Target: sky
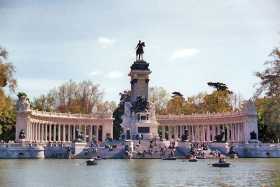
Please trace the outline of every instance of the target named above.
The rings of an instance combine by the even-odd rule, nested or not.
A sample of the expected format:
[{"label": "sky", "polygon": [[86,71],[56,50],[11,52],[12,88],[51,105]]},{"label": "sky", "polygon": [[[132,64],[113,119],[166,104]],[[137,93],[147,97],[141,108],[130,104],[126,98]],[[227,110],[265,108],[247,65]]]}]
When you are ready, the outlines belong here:
[{"label": "sky", "polygon": [[139,39],[146,43],[144,59],[150,63],[151,75],[150,86],[161,86],[170,92],[179,91],[185,96],[191,96],[203,91],[212,91],[206,84],[210,81],[218,81],[226,83],[230,89],[247,99],[253,96],[256,89],[254,86],[260,81],[253,75],[257,71],[262,71],[265,67],[263,63],[269,59],[269,55],[273,48],[280,46],[280,0],[213,0],[209,1],[201,0],[137,0],[78,0],[43,1],[37,0],[0,0],[0,45],[9,51],[9,61],[16,66],[16,77],[18,81],[18,91],[25,91],[31,99],[45,93],[71,79],[76,81],[90,80],[99,85],[105,93],[104,99],[118,101],[120,92],[130,88],[128,75],[130,66],[135,59],[135,48]]}]

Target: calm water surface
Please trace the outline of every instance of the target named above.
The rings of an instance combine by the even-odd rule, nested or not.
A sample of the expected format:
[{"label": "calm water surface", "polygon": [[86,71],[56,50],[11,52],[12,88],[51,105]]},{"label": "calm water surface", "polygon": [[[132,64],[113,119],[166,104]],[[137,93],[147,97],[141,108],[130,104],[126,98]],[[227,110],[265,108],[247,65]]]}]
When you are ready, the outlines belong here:
[{"label": "calm water surface", "polygon": [[229,168],[213,168],[208,164],[214,161],[204,160],[200,160],[196,163],[192,163],[179,160],[174,161],[152,160],[103,160],[99,161],[98,165],[89,167],[84,164],[85,160],[0,160],[0,187],[11,187],[16,186],[25,187],[57,186],[74,187],[82,186],[105,187],[118,187],[135,186],[139,187],[170,186],[236,186],[280,186],[280,159],[240,159],[236,160],[229,160],[233,166]]}]

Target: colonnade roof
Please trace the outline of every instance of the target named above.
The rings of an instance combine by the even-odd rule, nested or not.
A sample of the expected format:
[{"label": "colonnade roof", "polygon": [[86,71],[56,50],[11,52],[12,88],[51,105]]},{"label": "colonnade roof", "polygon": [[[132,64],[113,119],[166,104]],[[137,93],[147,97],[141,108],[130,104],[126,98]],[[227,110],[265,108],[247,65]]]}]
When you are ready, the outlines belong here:
[{"label": "colonnade roof", "polygon": [[99,113],[85,114],[75,113],[77,114],[66,113],[48,112],[43,111],[31,110],[31,114],[34,116],[51,117],[68,118],[88,118],[92,119],[93,118],[98,119],[102,118],[112,119],[112,113]]}]

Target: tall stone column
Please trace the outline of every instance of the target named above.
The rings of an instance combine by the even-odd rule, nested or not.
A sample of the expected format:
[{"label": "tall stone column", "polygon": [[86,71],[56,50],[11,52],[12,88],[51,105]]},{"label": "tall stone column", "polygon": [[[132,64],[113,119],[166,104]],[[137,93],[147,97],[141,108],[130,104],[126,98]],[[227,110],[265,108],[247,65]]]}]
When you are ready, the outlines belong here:
[{"label": "tall stone column", "polygon": [[205,142],[206,141],[205,136],[205,125],[200,126],[202,127],[202,141]]},{"label": "tall stone column", "polygon": [[51,124],[48,124],[48,141],[51,141]]},{"label": "tall stone column", "polygon": [[234,142],[234,124],[232,124],[234,123],[230,124],[231,136],[231,142]]},{"label": "tall stone column", "polygon": [[66,134],[65,129],[66,131],[65,124],[63,124],[63,136],[62,141],[65,142],[66,140]]},{"label": "tall stone column", "polygon": [[96,129],[96,133],[95,131],[96,135],[96,139],[98,143],[99,139],[99,137],[98,139],[99,133],[99,126],[97,124]]},{"label": "tall stone column", "polygon": [[47,142],[47,132],[46,134],[47,130],[47,126],[44,122],[43,124],[43,128],[44,138],[43,137],[44,142]]},{"label": "tall stone column", "polygon": [[162,132],[162,139],[165,139],[165,126],[161,126]]},{"label": "tall stone column", "polygon": [[210,142],[210,125],[207,125],[206,128],[206,132],[207,136],[205,137],[207,137],[206,141],[209,142]]},{"label": "tall stone column", "polygon": [[28,141],[31,141],[32,139],[32,126],[30,122],[28,125],[29,127],[29,131],[28,129],[29,133],[29,136]]},{"label": "tall stone column", "polygon": [[61,141],[61,124],[59,124],[57,125],[58,129],[58,141]]},{"label": "tall stone column", "polygon": [[33,138],[35,142],[36,140],[36,123],[33,123],[33,133],[34,137]]},{"label": "tall stone column", "polygon": [[39,140],[38,139],[38,132],[37,123],[35,123],[35,141]]},{"label": "tall stone column", "polygon": [[84,128],[84,137],[86,141],[87,131],[87,125],[85,123]]},{"label": "tall stone column", "polygon": [[51,141],[55,140],[53,138],[53,124],[50,124],[50,141]]},{"label": "tall stone column", "polygon": [[53,137],[54,141],[58,141],[56,139],[57,134],[56,130],[58,129],[56,128],[57,126],[55,123],[53,127],[54,132],[53,133]]},{"label": "tall stone column", "polygon": [[48,123],[44,124],[45,128],[45,140],[47,143],[48,139],[48,124],[46,124]]},{"label": "tall stone column", "polygon": [[237,135],[236,128],[236,124],[237,123],[233,124],[234,138],[234,142],[237,142]]},{"label": "tall stone column", "polygon": [[29,142],[30,141],[34,140],[31,138],[33,138],[32,134],[33,136],[32,131],[32,123],[29,124],[30,128],[29,130],[30,132]]},{"label": "tall stone column", "polygon": [[38,138],[41,143],[42,139],[42,134],[41,123],[38,123],[38,128],[39,126],[38,130],[39,134],[39,138]]},{"label": "tall stone column", "polygon": [[240,128],[240,123],[238,123],[237,126],[236,130],[237,132],[237,139],[238,143],[242,142],[240,140],[240,130],[239,132]]},{"label": "tall stone column", "polygon": [[73,137],[73,141],[75,141],[76,137],[75,138],[75,133],[76,125],[74,123],[72,131]]},{"label": "tall stone column", "polygon": [[174,128],[174,138],[175,140],[178,139],[178,128],[177,124]]},{"label": "tall stone column", "polygon": [[194,125],[191,125],[191,141],[194,142],[195,141],[194,136]]},{"label": "tall stone column", "polygon": [[70,143],[71,139],[71,130],[70,132],[71,128],[71,125],[69,125],[71,124],[67,125],[68,131],[67,139]]},{"label": "tall stone column", "polygon": [[171,140],[172,132],[173,134],[171,126],[168,126],[168,139]]},{"label": "tall stone column", "polygon": [[93,127],[93,125],[90,125],[90,132],[89,141],[92,141]]}]

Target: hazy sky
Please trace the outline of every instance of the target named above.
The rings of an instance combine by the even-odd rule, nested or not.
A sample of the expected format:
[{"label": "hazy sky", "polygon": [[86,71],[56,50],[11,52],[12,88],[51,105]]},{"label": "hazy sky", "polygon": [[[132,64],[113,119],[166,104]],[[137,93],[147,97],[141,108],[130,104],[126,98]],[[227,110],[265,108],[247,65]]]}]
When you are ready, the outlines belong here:
[{"label": "hazy sky", "polygon": [[187,97],[209,89],[206,83],[210,81],[221,81],[229,85],[230,89],[241,94],[246,99],[252,96],[255,89],[253,85],[258,82],[253,73],[264,68],[263,63],[268,59],[268,55],[274,47],[279,46],[280,38],[280,0],[180,0],[154,0],[102,0],[74,1],[7,0],[0,0],[0,45],[9,51],[9,59],[16,67],[16,75],[19,85],[18,91],[26,91],[31,98],[45,93],[50,89],[70,79],[77,80],[91,80],[96,83],[100,84],[105,93],[105,99],[119,100],[119,92],[130,87],[128,75],[129,68],[135,57],[134,49],[139,39],[145,41],[146,45],[144,57],[149,63],[152,71],[150,85],[163,87],[169,91],[180,91]]}]

